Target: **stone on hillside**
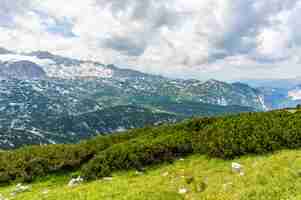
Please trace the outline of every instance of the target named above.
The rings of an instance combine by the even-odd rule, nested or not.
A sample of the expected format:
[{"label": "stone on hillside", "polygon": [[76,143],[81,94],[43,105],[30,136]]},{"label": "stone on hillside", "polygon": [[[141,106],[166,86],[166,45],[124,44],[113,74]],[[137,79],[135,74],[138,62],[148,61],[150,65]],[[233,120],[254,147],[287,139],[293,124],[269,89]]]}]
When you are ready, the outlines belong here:
[{"label": "stone on hillside", "polygon": [[169,172],[166,172],[161,175],[164,177],[165,177],[169,175]]},{"label": "stone on hillside", "polygon": [[8,200],[8,199],[4,197],[4,196],[0,194],[0,200]]},{"label": "stone on hillside", "polygon": [[73,187],[77,186],[83,182],[84,181],[82,177],[81,179],[80,175],[78,178],[74,178],[69,181],[68,185],[69,187]]},{"label": "stone on hillside", "polygon": [[48,189],[44,189],[42,192],[43,195],[47,195],[50,191]]},{"label": "stone on hillside", "polygon": [[242,167],[243,169],[242,165],[238,164],[240,163],[234,163],[233,161],[232,166],[232,172],[239,173],[243,172],[242,171]]},{"label": "stone on hillside", "polygon": [[111,177],[104,177],[103,180],[106,181],[112,181],[114,179]]},{"label": "stone on hillside", "polygon": [[15,188],[11,194],[13,196],[17,195],[15,194],[26,192],[30,190],[30,186],[25,186],[20,183],[18,184],[17,184]]},{"label": "stone on hillside", "polygon": [[138,175],[142,175],[145,174],[141,171],[135,171],[135,174]]},{"label": "stone on hillside", "polygon": [[188,189],[183,187],[184,188],[180,188],[178,192],[180,194],[184,194],[188,193]]}]

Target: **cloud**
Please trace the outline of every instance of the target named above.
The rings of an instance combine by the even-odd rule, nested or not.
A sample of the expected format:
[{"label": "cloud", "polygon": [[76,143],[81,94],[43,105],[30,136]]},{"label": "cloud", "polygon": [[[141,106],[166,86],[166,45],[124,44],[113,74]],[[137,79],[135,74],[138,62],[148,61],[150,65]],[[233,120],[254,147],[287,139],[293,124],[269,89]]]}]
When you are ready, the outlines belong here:
[{"label": "cloud", "polygon": [[13,25],[14,21],[14,16],[17,14],[21,14],[25,12],[30,6],[30,1],[28,0],[13,0],[15,1],[7,0],[1,0],[0,3],[0,26],[3,26],[10,27]]},{"label": "cloud", "polygon": [[176,77],[206,78],[235,79],[245,76],[255,77],[264,76],[293,76],[297,73],[301,72],[298,65],[301,61],[301,34],[299,30],[301,13],[301,5],[300,0],[210,0],[110,0],[70,0],[66,1],[56,0],[0,0],[0,46],[21,51],[46,50],[68,56],[97,60],[107,63],[114,63],[127,67],[153,73]]}]

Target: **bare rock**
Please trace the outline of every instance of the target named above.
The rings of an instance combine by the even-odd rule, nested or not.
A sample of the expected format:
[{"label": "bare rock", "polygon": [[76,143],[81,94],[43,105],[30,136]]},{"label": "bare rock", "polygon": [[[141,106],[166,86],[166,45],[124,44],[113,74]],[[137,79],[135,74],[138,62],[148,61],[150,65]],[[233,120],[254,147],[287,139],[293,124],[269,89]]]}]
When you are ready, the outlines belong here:
[{"label": "bare rock", "polygon": [[26,186],[21,184],[20,182],[19,185],[18,183],[13,191],[12,191],[11,195],[14,196],[20,193],[26,192],[30,190],[30,186]]},{"label": "bare rock", "polygon": [[184,194],[188,193],[188,189],[183,187],[179,189],[178,193],[180,194]]},{"label": "bare rock", "polygon": [[167,177],[169,174],[169,172],[165,172],[161,175],[164,177]]},{"label": "bare rock", "polygon": [[114,179],[111,177],[104,177],[103,180],[106,181],[112,181]]},{"label": "bare rock", "polygon": [[84,181],[82,177],[79,176],[79,177],[71,179],[68,184],[69,187],[74,187],[79,185]]},{"label": "bare rock", "polygon": [[0,200],[9,200],[6,198],[1,194],[0,195]]},{"label": "bare rock", "polygon": [[138,175],[142,175],[145,174],[141,171],[135,171],[135,174]]},{"label": "bare rock", "polygon": [[241,173],[243,169],[243,166],[241,164],[237,163],[234,163],[233,161],[232,166],[232,172],[237,173]]}]

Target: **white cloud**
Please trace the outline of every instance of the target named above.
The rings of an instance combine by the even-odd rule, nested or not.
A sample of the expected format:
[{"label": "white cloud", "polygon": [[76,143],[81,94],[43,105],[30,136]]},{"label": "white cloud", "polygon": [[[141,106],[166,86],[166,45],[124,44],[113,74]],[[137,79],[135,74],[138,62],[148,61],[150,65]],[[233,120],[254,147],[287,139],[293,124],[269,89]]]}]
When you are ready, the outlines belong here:
[{"label": "white cloud", "polygon": [[[67,1],[55,0],[18,0],[14,1],[2,0],[0,4],[0,46],[21,51],[44,50],[69,56],[90,59],[96,59],[105,63],[115,63],[144,71],[176,77],[211,78],[229,79],[243,77],[252,77],[267,76],[269,71],[270,76],[280,76],[284,77],[293,76],[299,71],[301,36],[299,29],[301,13],[301,4],[299,0],[201,0],[169,0],[165,1],[157,0],[71,0]],[[14,26],[8,26],[5,22],[9,19]],[[61,29],[70,34],[58,34]],[[70,26],[65,25],[67,21]],[[281,66],[285,64],[290,66]]]},{"label": "white cloud", "polygon": [[2,54],[4,55],[0,55],[0,62],[15,62],[25,60],[33,62],[39,65],[48,65],[53,64],[55,63],[51,60],[45,59],[40,59],[34,56],[29,56],[14,54]]}]

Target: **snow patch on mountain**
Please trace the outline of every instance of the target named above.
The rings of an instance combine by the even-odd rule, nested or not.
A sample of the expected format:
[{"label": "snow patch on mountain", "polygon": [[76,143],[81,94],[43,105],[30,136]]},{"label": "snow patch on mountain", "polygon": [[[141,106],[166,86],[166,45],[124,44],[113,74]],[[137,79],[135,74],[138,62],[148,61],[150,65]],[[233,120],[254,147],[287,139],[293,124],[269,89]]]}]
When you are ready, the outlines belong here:
[{"label": "snow patch on mountain", "polygon": [[113,74],[113,70],[104,67],[90,62],[86,62],[78,65],[71,66],[61,65],[56,65],[44,66],[43,68],[48,76],[48,77],[66,79],[71,79],[85,77],[109,78],[112,78]]},{"label": "snow patch on mountain", "polygon": [[100,78],[112,78],[113,74],[113,70],[102,65],[97,64],[92,62],[80,62],[77,64],[70,65],[58,64],[55,60],[44,58],[39,58],[36,56],[27,55],[13,54],[0,54],[0,61],[6,65],[21,61],[29,61],[38,65],[46,72],[47,77],[54,78],[64,79],[85,78],[89,77]]}]

